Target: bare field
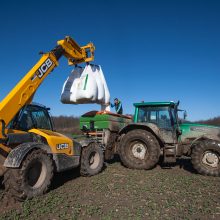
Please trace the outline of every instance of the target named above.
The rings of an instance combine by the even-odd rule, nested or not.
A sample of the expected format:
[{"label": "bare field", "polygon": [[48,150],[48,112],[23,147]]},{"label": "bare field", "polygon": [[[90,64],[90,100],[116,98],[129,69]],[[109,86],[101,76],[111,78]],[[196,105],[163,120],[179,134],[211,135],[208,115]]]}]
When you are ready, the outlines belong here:
[{"label": "bare field", "polygon": [[[51,190],[47,194],[22,203],[11,208],[1,209],[0,219],[220,219],[220,177],[208,177],[195,174],[191,166],[190,161],[186,159],[181,159],[174,167],[170,168],[158,166],[152,170],[148,171],[140,170],[131,170],[124,167],[117,161],[107,164],[103,172],[98,175],[88,178],[79,176],[79,172],[77,169],[58,174],[54,178]],[[0,188],[0,198],[3,193],[3,187]]]}]

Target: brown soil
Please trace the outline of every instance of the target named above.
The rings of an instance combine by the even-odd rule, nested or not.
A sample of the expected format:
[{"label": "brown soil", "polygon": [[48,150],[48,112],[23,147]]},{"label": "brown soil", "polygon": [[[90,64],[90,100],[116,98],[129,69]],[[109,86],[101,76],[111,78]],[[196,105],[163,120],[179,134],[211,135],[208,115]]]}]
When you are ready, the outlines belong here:
[{"label": "brown soil", "polygon": [[[0,219],[220,219],[220,178],[203,176],[196,174],[192,168],[189,159],[182,159],[172,168],[158,166],[150,171],[138,170],[131,170],[122,166],[119,161],[114,161],[106,166],[102,173],[92,177],[80,177],[77,169],[55,175],[50,192],[44,195],[22,203],[18,205],[9,200],[10,205],[5,209],[4,199],[0,201],[1,207]],[[3,187],[0,190],[0,197],[3,193]]]}]

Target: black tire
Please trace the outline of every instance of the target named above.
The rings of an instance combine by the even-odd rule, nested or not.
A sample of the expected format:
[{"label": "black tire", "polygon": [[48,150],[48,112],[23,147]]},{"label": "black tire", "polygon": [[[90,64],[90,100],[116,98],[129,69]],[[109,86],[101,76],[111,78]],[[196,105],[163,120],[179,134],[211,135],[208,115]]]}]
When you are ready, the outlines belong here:
[{"label": "black tire", "polygon": [[122,138],[119,150],[120,157],[123,164],[124,165],[129,168],[134,169],[145,169],[147,170],[152,168],[158,163],[160,154],[160,146],[158,142],[153,134],[147,131],[139,129],[135,129],[135,130],[130,131]]},{"label": "black tire", "polygon": [[192,150],[191,159],[194,169],[200,174],[210,176],[220,176],[220,143],[214,142],[216,141],[206,140],[202,140],[204,141],[197,142],[194,146]]},{"label": "black tire", "polygon": [[32,198],[36,196],[41,195],[47,192],[51,183],[53,176],[53,164],[51,159],[46,152],[40,149],[35,149],[31,151],[23,161],[21,165],[18,169],[9,168],[4,176],[4,182],[6,193],[11,197],[19,201],[23,201],[23,200]]},{"label": "black tire", "polygon": [[104,162],[104,156],[102,148],[96,143],[90,143],[87,147],[83,147],[82,150],[81,159],[80,174],[83,176],[92,176],[98,174],[102,170]]}]

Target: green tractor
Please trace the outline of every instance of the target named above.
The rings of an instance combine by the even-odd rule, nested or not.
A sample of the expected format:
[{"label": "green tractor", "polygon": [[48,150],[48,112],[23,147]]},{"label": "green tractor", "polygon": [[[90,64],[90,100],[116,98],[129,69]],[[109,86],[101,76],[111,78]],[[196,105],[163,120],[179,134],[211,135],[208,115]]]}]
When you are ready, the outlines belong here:
[{"label": "green tractor", "polygon": [[135,113],[133,122],[122,128],[119,132],[120,138],[120,142],[118,151],[123,164],[128,168],[137,169],[151,169],[157,164],[161,155],[162,155],[164,163],[175,163],[177,158],[183,156],[190,156],[193,166],[198,173],[205,175],[216,176],[220,176],[220,127],[205,125],[190,123],[184,123],[178,119],[178,112],[182,110],[178,110],[179,103],[169,102],[142,102],[140,103],[135,103]]},{"label": "green tractor", "polygon": [[119,154],[122,162],[126,167],[133,169],[151,169],[159,162],[159,158],[162,158],[164,163],[171,165],[176,162],[176,159],[182,156],[187,156],[191,157],[193,166],[198,173],[205,175],[216,176],[220,176],[220,127],[189,123],[183,123],[178,117],[179,108],[178,110],[179,103],[169,102],[143,102],[139,103],[134,103],[135,111],[133,120],[126,116],[109,113],[92,111],[85,114],[80,118],[80,128],[88,134],[88,139],[81,142],[82,146],[87,145],[94,141],[98,141],[103,147],[106,160],[111,159],[114,154]]}]

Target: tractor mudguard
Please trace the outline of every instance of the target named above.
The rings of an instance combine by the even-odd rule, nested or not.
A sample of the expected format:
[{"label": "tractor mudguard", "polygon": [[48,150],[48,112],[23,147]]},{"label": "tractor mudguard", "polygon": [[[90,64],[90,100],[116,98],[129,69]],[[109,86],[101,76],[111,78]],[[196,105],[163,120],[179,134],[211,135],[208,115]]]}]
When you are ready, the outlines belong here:
[{"label": "tractor mudguard", "polygon": [[25,143],[21,144],[17,147],[12,150],[8,155],[4,163],[4,167],[11,168],[18,168],[21,164],[21,163],[27,154],[29,152],[33,149],[42,149],[46,151],[47,153],[51,154],[51,152],[50,147],[44,144],[38,143],[28,142],[30,143]]},{"label": "tractor mudguard", "polygon": [[121,135],[128,132],[129,131],[136,129],[142,129],[150,131],[151,133],[155,135],[155,137],[161,141],[163,143],[165,143],[164,139],[162,138],[160,134],[160,130],[155,124],[151,123],[131,123],[124,127],[119,131],[120,136]]},{"label": "tractor mudguard", "polygon": [[92,139],[88,138],[86,139],[84,139],[80,141],[80,143],[82,147],[86,147],[90,144],[94,142],[95,142],[95,140],[91,138]]},{"label": "tractor mudguard", "polygon": [[215,142],[220,143],[220,141],[216,138],[214,138],[214,136],[209,135],[211,136],[207,135],[203,135],[195,139],[190,143],[190,147],[192,148],[196,142],[203,140],[209,140]]},{"label": "tractor mudguard", "polygon": [[36,149],[40,149],[44,150],[49,154],[51,154],[55,163],[56,167],[56,171],[59,172],[77,167],[80,163],[81,148],[81,144],[74,142],[74,154],[75,155],[71,156],[64,154],[53,154],[49,146],[44,144],[39,143],[35,143],[29,142],[31,143],[25,143],[20,145],[11,151],[7,157],[4,163],[4,167],[11,168],[19,168],[22,162],[25,157],[31,150]]},{"label": "tractor mudguard", "polygon": [[92,143],[97,143],[104,151],[105,148],[103,143],[99,142],[95,139],[91,138],[86,138],[88,139],[84,139],[79,142],[79,144],[80,144],[82,148],[84,148],[88,146]]}]

